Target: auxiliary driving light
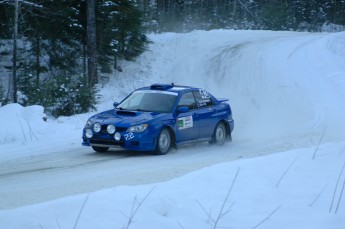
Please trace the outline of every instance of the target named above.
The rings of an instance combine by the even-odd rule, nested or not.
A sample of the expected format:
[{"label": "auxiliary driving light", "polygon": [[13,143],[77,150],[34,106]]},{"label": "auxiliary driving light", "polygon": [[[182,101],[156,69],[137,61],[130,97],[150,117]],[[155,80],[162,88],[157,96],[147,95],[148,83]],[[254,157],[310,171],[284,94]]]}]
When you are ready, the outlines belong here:
[{"label": "auxiliary driving light", "polygon": [[99,123],[95,123],[93,127],[93,129],[96,133],[100,132],[101,129],[101,125]]},{"label": "auxiliary driving light", "polygon": [[86,129],[85,132],[85,136],[90,139],[91,137],[92,139],[93,134],[91,129]]},{"label": "auxiliary driving light", "polygon": [[118,132],[116,132],[114,136],[114,138],[117,142],[118,141],[121,139],[121,134]]},{"label": "auxiliary driving light", "polygon": [[110,134],[114,134],[116,130],[116,129],[114,125],[108,125],[107,128],[107,132]]}]

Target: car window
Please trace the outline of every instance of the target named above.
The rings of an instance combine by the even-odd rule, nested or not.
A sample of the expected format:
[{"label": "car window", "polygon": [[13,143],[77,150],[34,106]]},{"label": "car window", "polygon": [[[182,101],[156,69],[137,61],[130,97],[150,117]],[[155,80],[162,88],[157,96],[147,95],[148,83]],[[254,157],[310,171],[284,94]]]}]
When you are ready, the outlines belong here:
[{"label": "car window", "polygon": [[136,91],[133,93],[117,106],[117,108],[125,110],[136,110],[140,111],[159,112],[167,113],[172,111],[174,105],[177,97],[177,93],[170,92],[158,91],[143,90],[141,91]]},{"label": "car window", "polygon": [[194,96],[192,92],[188,92],[182,95],[178,104],[178,107],[180,107],[184,106],[189,108],[190,110],[195,109],[197,108]]},{"label": "car window", "polygon": [[171,111],[174,105],[176,100],[176,96],[168,94],[150,93],[146,93],[142,100],[141,104],[139,109],[145,111],[149,111],[162,112],[166,113]]},{"label": "car window", "polygon": [[204,107],[206,107],[214,105],[214,103],[212,99],[210,94],[205,90],[201,89],[197,90],[199,91],[195,91],[193,92],[199,108]]},{"label": "car window", "polygon": [[121,103],[119,107],[123,108],[124,109],[130,110],[134,110],[139,108],[142,100],[145,94],[141,93],[132,93],[128,98]]}]

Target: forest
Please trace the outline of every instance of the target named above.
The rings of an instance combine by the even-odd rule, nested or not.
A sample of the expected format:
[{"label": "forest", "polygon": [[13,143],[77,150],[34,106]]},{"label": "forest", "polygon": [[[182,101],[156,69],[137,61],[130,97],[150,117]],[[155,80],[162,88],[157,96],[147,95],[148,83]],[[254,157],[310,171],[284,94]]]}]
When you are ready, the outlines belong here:
[{"label": "forest", "polygon": [[174,31],[185,32],[197,29],[207,30],[223,28],[232,29],[278,30],[307,31],[315,32],[320,31],[325,24],[345,25],[345,0],[159,0],[155,1],[151,0],[143,0],[140,5],[140,9],[144,14],[144,21],[147,23],[149,30],[161,32],[168,31]]},{"label": "forest", "polygon": [[97,102],[99,86],[107,82],[108,77],[113,77],[123,69],[122,62],[127,61],[135,61],[136,57],[145,51],[150,41],[146,35],[150,33],[177,32],[189,32],[195,30],[230,29],[241,30],[278,30],[318,32],[335,32],[345,30],[345,0],[107,0],[61,0],[57,1],[49,0],[0,0],[0,106],[10,103],[19,103],[24,106],[37,104],[44,106],[47,113],[56,116],[82,113],[94,109]]}]

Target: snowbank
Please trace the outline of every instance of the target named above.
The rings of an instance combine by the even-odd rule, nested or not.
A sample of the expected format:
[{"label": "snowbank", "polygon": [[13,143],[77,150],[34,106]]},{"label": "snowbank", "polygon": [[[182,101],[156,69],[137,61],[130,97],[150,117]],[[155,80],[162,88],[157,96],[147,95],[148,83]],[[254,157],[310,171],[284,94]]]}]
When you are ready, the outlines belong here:
[{"label": "snowbank", "polygon": [[59,117],[57,120],[51,117],[47,117],[44,113],[44,107],[36,105],[25,107],[18,104],[8,104],[0,108],[0,124],[1,128],[0,133],[0,156],[3,161],[19,158],[43,154],[49,154],[60,151],[68,150],[72,150],[75,148],[81,148],[81,135],[83,127],[91,114],[84,114],[68,117]]},{"label": "snowbank", "polygon": [[152,229],[171,228],[259,228],[274,229],[278,228],[287,229],[295,228],[304,229],[343,229],[345,224],[345,202],[341,199],[345,177],[345,173],[342,169],[345,165],[345,143],[322,145],[316,153],[315,159],[312,159],[315,153],[315,148],[299,149],[263,157],[220,164],[196,171],[182,177],[165,182],[139,186],[124,186],[77,196],[73,196],[40,204],[20,208],[13,210],[0,211],[0,227],[13,229],[28,228],[91,228],[126,228],[127,223],[132,219],[129,228],[138,229],[148,228]]},{"label": "snowbank", "polygon": [[23,143],[35,141],[39,140],[42,136],[47,125],[45,121],[47,117],[44,113],[44,108],[41,106],[34,105],[36,106],[23,107],[18,104],[8,104],[0,108],[0,124],[1,128],[0,137],[0,144],[5,144],[17,142],[18,144]]}]

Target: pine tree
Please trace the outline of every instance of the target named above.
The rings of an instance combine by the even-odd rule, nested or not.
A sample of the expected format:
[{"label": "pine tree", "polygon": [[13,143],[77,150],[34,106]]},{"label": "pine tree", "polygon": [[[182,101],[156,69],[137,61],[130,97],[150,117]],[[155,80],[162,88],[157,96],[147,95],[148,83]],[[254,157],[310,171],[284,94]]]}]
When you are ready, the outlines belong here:
[{"label": "pine tree", "polygon": [[139,7],[136,3],[136,1],[120,0],[116,2],[107,1],[99,5],[98,12],[99,17],[98,19],[99,49],[100,57],[99,61],[103,72],[107,72],[111,71],[111,62],[116,70],[117,66],[116,61],[120,59],[132,60],[143,52],[148,42],[146,35],[144,33],[145,29],[142,24],[142,14],[139,10]]},{"label": "pine tree", "polygon": [[13,10],[11,6],[6,4],[0,4],[0,39],[10,39],[12,36],[11,29],[12,31],[12,26],[10,20],[11,19]]},{"label": "pine tree", "polygon": [[262,29],[279,30],[284,30],[288,29],[286,27],[288,15],[287,14],[288,10],[287,9],[287,5],[282,2],[279,0],[271,0],[262,6],[260,17],[261,15],[263,26],[265,27]]},{"label": "pine tree", "polygon": [[5,90],[2,83],[0,81],[0,107],[6,102],[5,91]]},{"label": "pine tree", "polygon": [[331,1],[327,3],[326,9],[328,22],[331,23],[345,26],[345,0],[338,0],[334,1]]}]

